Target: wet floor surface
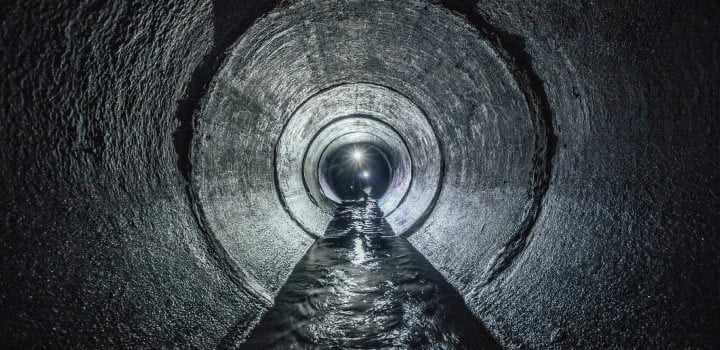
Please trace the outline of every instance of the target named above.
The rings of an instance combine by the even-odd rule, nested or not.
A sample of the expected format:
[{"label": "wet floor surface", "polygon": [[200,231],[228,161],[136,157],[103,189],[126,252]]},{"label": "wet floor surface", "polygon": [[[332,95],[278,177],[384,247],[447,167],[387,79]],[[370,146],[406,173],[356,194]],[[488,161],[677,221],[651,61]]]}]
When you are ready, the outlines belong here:
[{"label": "wet floor surface", "polygon": [[468,309],[458,293],[406,239],[394,235],[375,202],[371,200],[348,203],[337,209],[324,237],[316,241],[297,265],[276,298],[274,307],[264,316],[245,344],[246,349],[322,349],[345,348],[376,349],[500,349],[485,328]]}]

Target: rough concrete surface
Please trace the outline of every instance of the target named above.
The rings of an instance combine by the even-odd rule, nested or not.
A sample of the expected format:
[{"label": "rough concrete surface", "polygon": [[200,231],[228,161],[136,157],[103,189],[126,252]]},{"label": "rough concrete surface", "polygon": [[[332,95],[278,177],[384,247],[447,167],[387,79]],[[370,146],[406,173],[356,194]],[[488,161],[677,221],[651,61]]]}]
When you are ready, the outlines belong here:
[{"label": "rough concrete surface", "polygon": [[[319,197],[321,182],[314,178],[323,150],[345,134],[393,135],[384,141],[365,138],[398,159],[397,190],[386,201],[398,204],[386,220],[441,272],[503,348],[720,348],[720,102],[720,5],[715,1],[570,1],[564,0],[326,1],[61,1],[4,1],[0,6],[2,37],[0,132],[0,266],[0,342],[8,348],[206,348],[239,346],[268,308],[290,272],[330,221],[331,201]],[[373,117],[333,131],[329,123],[359,115]]]}]

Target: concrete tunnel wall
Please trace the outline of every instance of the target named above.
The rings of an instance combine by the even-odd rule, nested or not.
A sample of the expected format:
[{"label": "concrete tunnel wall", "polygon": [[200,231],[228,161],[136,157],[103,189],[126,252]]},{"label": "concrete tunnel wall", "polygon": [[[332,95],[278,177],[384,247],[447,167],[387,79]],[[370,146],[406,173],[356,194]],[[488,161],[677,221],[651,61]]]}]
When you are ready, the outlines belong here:
[{"label": "concrete tunnel wall", "polygon": [[[395,129],[405,140],[425,122],[431,129],[424,148],[408,148],[413,162],[412,204],[397,210],[389,220],[455,286],[501,344],[509,348],[713,347],[720,343],[714,328],[720,323],[718,184],[720,122],[718,118],[718,5],[711,2],[653,4],[495,1],[465,2],[301,1],[281,3],[219,1],[114,3],[3,2],[2,125],[2,286],[3,342],[12,345],[79,347],[233,347],[242,341],[329,217],[296,187],[279,191],[287,180],[277,146],[299,110],[316,108],[329,121],[359,112],[387,120],[396,113]],[[379,87],[366,94],[338,93],[332,101],[365,100],[359,105],[316,103],[312,96],[358,85]],[[286,173],[302,179],[301,168]]]}]

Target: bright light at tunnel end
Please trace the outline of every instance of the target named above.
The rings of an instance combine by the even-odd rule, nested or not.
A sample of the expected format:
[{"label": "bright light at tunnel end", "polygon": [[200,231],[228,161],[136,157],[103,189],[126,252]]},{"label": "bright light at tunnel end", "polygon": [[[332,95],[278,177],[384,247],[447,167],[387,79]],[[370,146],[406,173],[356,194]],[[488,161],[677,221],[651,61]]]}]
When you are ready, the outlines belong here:
[{"label": "bright light at tunnel end", "polygon": [[356,149],[353,150],[352,155],[352,159],[357,162],[361,162],[363,160],[364,156],[364,152],[361,150],[356,148]]}]

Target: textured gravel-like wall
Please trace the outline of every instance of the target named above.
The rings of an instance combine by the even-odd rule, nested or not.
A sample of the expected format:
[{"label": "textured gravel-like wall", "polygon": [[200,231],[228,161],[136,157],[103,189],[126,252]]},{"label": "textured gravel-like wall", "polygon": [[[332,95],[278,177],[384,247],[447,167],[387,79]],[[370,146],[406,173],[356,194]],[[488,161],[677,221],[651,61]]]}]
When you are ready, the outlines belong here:
[{"label": "textured gravel-like wall", "polygon": [[[242,29],[242,19],[260,15],[262,8],[238,4],[232,21],[224,21],[222,10],[209,2],[154,2],[150,3],[108,2],[63,3],[55,1],[11,1],[2,3],[2,61],[1,166],[2,298],[2,342],[19,347],[43,345],[52,348],[158,347],[171,346],[208,348],[219,342],[233,326],[253,322],[267,301],[253,295],[209,246],[194,217],[178,164],[183,132],[188,99],[198,95],[190,85],[210,73],[228,32]],[[229,26],[220,31],[213,29],[220,25]]]},{"label": "textured gravel-like wall", "polygon": [[716,329],[720,324],[720,199],[720,127],[719,6],[710,1],[639,4],[634,2],[498,1],[294,1],[281,3],[218,0],[187,2],[110,2],[8,1],[0,5],[3,41],[0,129],[0,195],[2,342],[12,346],[83,347],[232,347],[241,342],[272,300],[295,264],[329,221],[333,202],[322,196],[322,152],[357,138],[386,150],[398,167],[383,208],[394,231],[410,240],[463,295],[470,308],[507,348],[711,348],[720,344]]}]

